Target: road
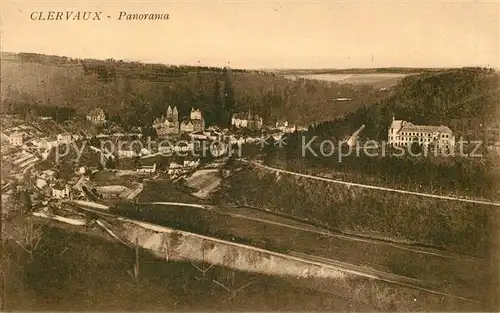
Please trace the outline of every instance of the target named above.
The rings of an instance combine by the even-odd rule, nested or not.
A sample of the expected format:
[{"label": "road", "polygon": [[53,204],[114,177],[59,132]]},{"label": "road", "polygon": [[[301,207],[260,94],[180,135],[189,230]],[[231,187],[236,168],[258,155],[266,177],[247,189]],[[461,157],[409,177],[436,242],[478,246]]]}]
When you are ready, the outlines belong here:
[{"label": "road", "polygon": [[271,214],[241,207],[239,208],[216,208],[215,211],[226,216],[223,220],[218,218],[210,222],[213,228],[220,232],[227,232],[241,237],[267,241],[273,245],[287,250],[291,253],[298,253],[309,256],[313,260],[327,260],[331,263],[341,262],[363,268],[369,271],[376,271],[385,273],[389,276],[393,274],[411,279],[418,279],[426,282],[426,288],[446,294],[460,295],[465,298],[481,301],[488,287],[484,284],[489,280],[487,261],[428,248],[423,248],[333,233],[326,230]]},{"label": "road", "polygon": [[261,164],[257,162],[253,161],[249,161],[244,159],[240,159],[240,161],[262,168],[272,171],[280,173],[284,173],[289,174],[295,176],[324,181],[347,186],[351,186],[384,191],[392,192],[396,193],[414,195],[424,197],[455,201],[462,202],[495,206],[496,207],[500,207],[500,202],[496,202],[492,201],[477,199],[471,199],[456,197],[417,192],[398,189],[363,184],[357,183],[348,182],[317,176],[299,173],[280,169]]}]

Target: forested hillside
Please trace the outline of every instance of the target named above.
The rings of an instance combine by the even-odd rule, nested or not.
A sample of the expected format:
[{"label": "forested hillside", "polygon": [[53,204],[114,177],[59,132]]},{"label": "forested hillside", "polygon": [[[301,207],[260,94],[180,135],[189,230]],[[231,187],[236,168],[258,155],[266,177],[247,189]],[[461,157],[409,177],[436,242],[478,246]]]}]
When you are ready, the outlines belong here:
[{"label": "forested hillside", "polygon": [[429,72],[405,77],[394,90],[391,96],[381,100],[373,105],[360,108],[349,114],[335,120],[319,124],[314,129],[314,133],[337,137],[351,133],[362,124],[366,126],[361,135],[368,138],[382,140],[387,138],[387,130],[393,115],[398,119],[410,121],[415,124],[440,125],[447,125],[458,135],[474,140],[484,139],[485,133],[491,133],[490,128],[500,125],[499,76],[494,70],[478,68],[463,68],[461,69],[444,70],[440,72]]},{"label": "forested hillside", "polygon": [[[168,105],[177,105],[182,115],[187,115],[192,106],[204,110],[208,124],[227,123],[229,115],[235,112],[251,110],[255,113],[262,114],[269,124],[281,117],[302,125],[331,120],[364,105],[368,105],[386,97],[386,93],[378,91],[369,86],[354,86],[302,79],[293,81],[277,75],[264,72],[202,67],[172,66],[153,64],[134,63],[112,60],[82,60],[32,54],[3,54],[1,67],[2,95],[5,109],[23,111],[22,103],[31,105],[64,107],[75,109],[77,113],[85,113],[96,107],[102,107],[110,119],[129,126],[147,124],[162,113]],[[353,101],[337,102],[333,101],[339,97],[349,97]]]}]

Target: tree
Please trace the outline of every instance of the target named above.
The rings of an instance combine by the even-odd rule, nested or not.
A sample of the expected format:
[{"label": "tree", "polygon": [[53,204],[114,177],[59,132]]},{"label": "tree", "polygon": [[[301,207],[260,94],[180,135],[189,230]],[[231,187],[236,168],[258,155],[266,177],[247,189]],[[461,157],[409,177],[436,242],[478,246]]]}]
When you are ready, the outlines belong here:
[{"label": "tree", "polygon": [[23,189],[20,194],[20,198],[22,205],[23,209],[23,213],[27,213],[31,211],[32,207],[31,195],[27,189]]},{"label": "tree", "polygon": [[17,220],[9,227],[10,229],[5,230],[6,239],[11,239],[27,253],[29,254],[30,260],[34,260],[35,254],[40,245],[43,235],[43,230],[42,226],[38,225],[33,221],[29,219],[25,219],[23,220]]},{"label": "tree", "polygon": [[232,83],[232,79],[230,69],[226,68],[224,68],[224,108],[229,112],[233,112],[235,105],[234,93]]},{"label": "tree", "polygon": [[114,158],[110,156],[110,157],[107,158],[106,163],[106,168],[113,169],[115,168],[115,163]]}]

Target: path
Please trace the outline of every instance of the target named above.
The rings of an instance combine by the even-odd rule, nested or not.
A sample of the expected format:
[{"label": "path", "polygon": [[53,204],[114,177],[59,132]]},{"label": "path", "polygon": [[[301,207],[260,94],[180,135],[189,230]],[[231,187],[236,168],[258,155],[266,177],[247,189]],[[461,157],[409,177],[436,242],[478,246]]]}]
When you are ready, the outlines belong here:
[{"label": "path", "polygon": [[262,168],[280,173],[290,174],[290,175],[312,179],[334,183],[343,185],[348,186],[352,186],[370,189],[393,192],[402,194],[406,194],[439,199],[447,200],[470,203],[478,204],[495,206],[500,208],[500,202],[486,201],[488,200],[471,199],[456,197],[447,196],[425,193],[420,192],[416,192],[398,189],[355,183],[331,179],[323,177],[299,173],[280,169],[261,164],[257,162],[241,159],[240,161]]}]

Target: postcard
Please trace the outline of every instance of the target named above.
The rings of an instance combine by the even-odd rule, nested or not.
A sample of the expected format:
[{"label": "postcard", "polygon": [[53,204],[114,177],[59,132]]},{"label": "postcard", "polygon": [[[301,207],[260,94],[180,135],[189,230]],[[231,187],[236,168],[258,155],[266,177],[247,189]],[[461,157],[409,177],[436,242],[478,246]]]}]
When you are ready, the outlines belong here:
[{"label": "postcard", "polygon": [[500,303],[500,4],[486,1],[189,1],[79,1],[5,0],[1,5],[1,170],[0,277],[1,311],[344,311],[447,311],[498,312]]}]

